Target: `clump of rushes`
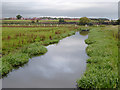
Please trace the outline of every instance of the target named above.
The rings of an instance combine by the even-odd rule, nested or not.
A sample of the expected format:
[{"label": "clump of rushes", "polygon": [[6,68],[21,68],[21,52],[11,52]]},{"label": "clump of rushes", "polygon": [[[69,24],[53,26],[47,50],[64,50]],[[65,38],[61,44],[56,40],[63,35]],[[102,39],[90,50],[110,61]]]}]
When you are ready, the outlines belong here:
[{"label": "clump of rushes", "polygon": [[23,53],[27,53],[30,57],[38,55],[41,55],[47,52],[47,49],[43,46],[42,46],[38,43],[34,43],[32,44],[28,45],[30,46],[25,47],[20,51]]},{"label": "clump of rushes", "polygon": [[12,69],[12,66],[6,61],[2,61],[1,59],[2,63],[2,66],[0,67],[1,71],[0,72],[2,75],[3,76],[4,76],[9,73]]},{"label": "clump of rushes", "polygon": [[44,36],[46,35],[39,35],[39,38],[43,41],[44,41],[46,37]]},{"label": "clump of rushes", "polygon": [[10,40],[11,38],[8,34],[7,40]]},{"label": "clump of rushes", "polygon": [[49,36],[50,40],[52,40],[52,36]]},{"label": "clump of rushes", "polygon": [[54,44],[59,42],[60,39],[55,39],[53,40],[47,40],[42,43],[42,44],[46,46],[50,44]]},{"label": "clump of rushes", "polygon": [[[83,76],[78,80],[77,81],[78,87],[83,88],[117,88],[119,87],[118,82],[118,69],[117,65],[118,61],[118,51],[117,42],[113,37],[111,33],[110,35],[110,31],[108,31],[110,27],[101,27],[92,29],[91,30],[89,33],[89,36],[87,40],[85,42],[89,45],[86,50],[88,55],[91,57],[87,60],[87,69]],[[114,28],[113,29],[114,31]]]},{"label": "clump of rushes", "polygon": [[56,34],[60,34],[61,32],[59,30],[54,33]]},{"label": "clump of rushes", "polygon": [[28,54],[23,53],[19,52],[20,53],[16,53],[13,55],[14,54],[10,54],[8,55],[3,57],[2,60],[4,62],[8,62],[11,66],[15,67],[20,66],[28,62],[29,58]]},{"label": "clump of rushes", "polygon": [[2,69],[2,70],[1,73],[2,71],[2,76],[6,75],[8,73],[15,67],[21,66],[22,65],[28,62],[29,59],[28,54],[20,53],[15,53],[17,54],[12,55],[14,54],[10,54],[6,56],[2,57],[2,67],[0,69]]}]

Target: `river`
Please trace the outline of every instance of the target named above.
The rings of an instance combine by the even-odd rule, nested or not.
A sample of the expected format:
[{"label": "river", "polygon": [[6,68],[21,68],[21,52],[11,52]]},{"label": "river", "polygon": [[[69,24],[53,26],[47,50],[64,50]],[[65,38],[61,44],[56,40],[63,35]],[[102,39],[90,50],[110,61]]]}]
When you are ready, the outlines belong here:
[{"label": "river", "polygon": [[82,76],[86,69],[86,61],[88,58],[86,51],[87,44],[85,44],[84,40],[88,38],[88,36],[87,34],[83,34],[83,35],[78,32],[76,32],[76,34],[65,38],[59,41],[59,43],[57,44],[50,45],[46,47],[48,50],[49,51],[45,54],[44,55],[31,58],[28,63],[18,69],[14,70],[7,75],[7,77],[4,77],[2,80],[2,87],[5,88],[76,88],[76,80],[77,80]]}]

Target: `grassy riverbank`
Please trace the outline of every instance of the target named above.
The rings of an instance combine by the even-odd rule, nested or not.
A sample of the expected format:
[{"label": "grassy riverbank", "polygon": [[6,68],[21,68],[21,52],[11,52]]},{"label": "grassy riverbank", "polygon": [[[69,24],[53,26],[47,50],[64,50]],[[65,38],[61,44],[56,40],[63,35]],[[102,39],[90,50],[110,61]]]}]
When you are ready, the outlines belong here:
[{"label": "grassy riverbank", "polygon": [[27,28],[23,27],[3,27],[2,31],[3,33],[2,40],[2,51],[3,49],[2,55],[3,53],[2,62],[2,76],[6,75],[8,73],[13,69],[17,67],[21,66],[28,62],[30,57],[38,55],[41,55],[47,52],[47,50],[44,46],[51,44],[58,43],[60,39],[61,39],[74,34],[76,30],[77,29],[73,26],[67,26],[63,27],[31,27],[33,28],[25,27]]},{"label": "grassy riverbank", "polygon": [[87,61],[87,69],[83,76],[77,81],[78,85],[78,87],[83,88],[118,88],[118,56],[118,27],[116,26],[107,26],[105,27],[97,27],[91,28],[88,39],[85,41],[88,45],[87,50],[86,48],[87,53],[90,57]]}]

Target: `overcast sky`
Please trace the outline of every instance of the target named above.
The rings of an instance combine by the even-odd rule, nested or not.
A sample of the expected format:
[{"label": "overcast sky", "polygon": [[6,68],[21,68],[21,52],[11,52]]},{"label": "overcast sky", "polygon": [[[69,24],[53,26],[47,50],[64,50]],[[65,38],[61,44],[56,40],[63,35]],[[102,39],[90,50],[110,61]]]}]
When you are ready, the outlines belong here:
[{"label": "overcast sky", "polygon": [[2,0],[2,17],[14,17],[18,14],[20,14],[24,17],[31,17],[48,16],[57,16],[74,17],[105,17],[111,19],[117,19],[118,17],[118,1],[120,0]]}]

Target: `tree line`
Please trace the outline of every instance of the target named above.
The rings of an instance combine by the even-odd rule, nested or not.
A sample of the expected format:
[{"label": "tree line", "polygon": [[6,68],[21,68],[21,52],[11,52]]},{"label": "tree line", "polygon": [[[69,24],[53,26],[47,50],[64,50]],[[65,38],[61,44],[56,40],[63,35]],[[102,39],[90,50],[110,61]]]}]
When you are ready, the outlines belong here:
[{"label": "tree line", "polygon": [[[96,23],[97,24],[107,24],[105,25],[109,24],[116,25],[120,25],[120,18],[117,20],[116,21],[112,20],[110,21],[108,20],[108,22],[104,22],[107,21],[107,19],[102,19],[102,18],[94,21],[98,21],[96,22],[92,22],[92,20],[86,17],[83,17],[79,19],[79,25],[87,25],[85,24],[90,25],[92,25]],[[59,18],[59,23],[64,23],[67,22],[63,19],[65,18]],[[17,15],[16,17],[17,19],[21,19],[23,17],[21,15]],[[30,23],[37,23],[40,21],[38,20],[36,20],[36,22],[34,20]]]}]

